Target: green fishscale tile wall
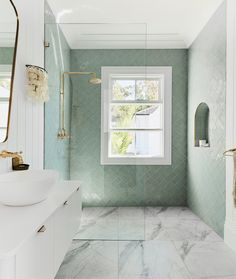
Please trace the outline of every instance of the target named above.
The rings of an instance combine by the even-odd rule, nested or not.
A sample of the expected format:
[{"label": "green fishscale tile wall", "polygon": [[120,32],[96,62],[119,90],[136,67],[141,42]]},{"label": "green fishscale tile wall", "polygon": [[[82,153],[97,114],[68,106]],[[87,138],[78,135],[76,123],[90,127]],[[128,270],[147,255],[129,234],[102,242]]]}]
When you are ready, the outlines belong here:
[{"label": "green fishscale tile wall", "polygon": [[83,201],[85,206],[131,206],[154,205],[165,205],[169,206],[186,205],[186,197],[187,163],[186,159],[187,145],[187,50],[181,50],[71,50],[71,70],[95,71],[100,75],[102,66],[173,66],[173,121],[172,125],[173,131],[172,153],[173,161],[171,166],[104,166],[100,165],[100,142],[101,120],[101,87],[88,84],[88,77],[72,77],[73,104],[72,107],[72,129],[70,171],[71,179],[78,179],[82,181],[83,189]]},{"label": "green fishscale tile wall", "polygon": [[[223,235],[223,231],[225,215],[225,164],[222,155],[225,149],[225,107],[226,85],[226,4],[224,3],[218,10],[198,37],[189,50],[189,86],[188,109],[188,203],[192,210],[221,235]],[[194,147],[194,116],[197,106],[202,102],[207,103],[210,109],[209,120],[209,134],[210,148],[202,148]]]}]

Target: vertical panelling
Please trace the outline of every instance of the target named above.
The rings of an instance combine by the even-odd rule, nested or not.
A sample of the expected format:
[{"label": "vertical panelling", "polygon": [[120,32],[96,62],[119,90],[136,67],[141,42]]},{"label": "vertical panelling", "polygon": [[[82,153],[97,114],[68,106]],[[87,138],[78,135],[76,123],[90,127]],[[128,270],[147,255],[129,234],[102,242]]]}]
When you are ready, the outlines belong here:
[{"label": "vertical panelling", "polygon": [[[26,162],[30,164],[31,168],[38,169],[43,168],[43,164],[44,126],[43,127],[44,111],[43,104],[35,104],[27,100],[26,93],[27,88],[25,66],[27,64],[34,64],[43,67],[44,63],[44,48],[43,44],[44,40],[44,1],[42,0],[33,1],[27,0],[23,1],[19,0],[14,0],[15,5],[19,15],[20,25],[18,47],[16,66],[12,108],[9,137],[7,142],[0,144],[0,150],[6,149],[12,151],[23,151],[23,155]],[[11,159],[0,159],[0,172],[5,172],[11,169]]]}]

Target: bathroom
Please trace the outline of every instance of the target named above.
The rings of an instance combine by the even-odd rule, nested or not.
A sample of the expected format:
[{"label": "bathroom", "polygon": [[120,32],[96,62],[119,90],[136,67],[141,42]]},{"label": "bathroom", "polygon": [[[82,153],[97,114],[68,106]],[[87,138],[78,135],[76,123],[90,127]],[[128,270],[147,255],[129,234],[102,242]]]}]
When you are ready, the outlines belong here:
[{"label": "bathroom", "polygon": [[236,190],[234,180],[235,133],[236,129],[234,92],[235,88],[236,34],[235,30],[236,4],[234,0],[179,0],[174,3],[170,0],[124,1],[26,0],[4,0],[0,15],[0,87],[2,94],[0,106],[2,120],[0,139],[0,279],[170,279],[236,279]]}]

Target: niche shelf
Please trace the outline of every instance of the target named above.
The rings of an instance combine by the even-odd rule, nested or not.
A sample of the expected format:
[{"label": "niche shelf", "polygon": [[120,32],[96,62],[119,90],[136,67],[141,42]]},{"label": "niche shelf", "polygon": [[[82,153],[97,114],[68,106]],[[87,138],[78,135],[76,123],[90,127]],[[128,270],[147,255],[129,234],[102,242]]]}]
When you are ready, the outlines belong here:
[{"label": "niche shelf", "polygon": [[[210,147],[209,140],[209,117],[210,111],[208,105],[205,103],[200,103],[197,108],[196,110],[195,117],[195,121],[194,130],[195,128],[194,135],[194,146],[197,147],[201,147],[205,148],[206,147]],[[204,146],[200,146],[199,140],[204,140],[206,141],[206,145]]]}]

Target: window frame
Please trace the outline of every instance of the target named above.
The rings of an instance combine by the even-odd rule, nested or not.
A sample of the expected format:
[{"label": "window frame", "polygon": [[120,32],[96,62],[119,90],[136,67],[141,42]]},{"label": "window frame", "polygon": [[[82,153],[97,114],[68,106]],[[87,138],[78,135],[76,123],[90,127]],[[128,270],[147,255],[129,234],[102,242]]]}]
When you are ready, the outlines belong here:
[{"label": "window frame", "polygon": [[[143,67],[131,67],[102,67],[101,108],[101,164],[104,165],[171,165],[172,161],[172,150],[171,146],[172,138],[172,72],[172,67],[155,67],[151,66]],[[158,76],[163,78],[163,83],[162,85],[163,89],[161,102],[159,101],[149,101],[145,104],[158,104],[158,102],[163,104],[164,116],[163,127],[164,149],[164,153],[163,157],[150,157],[146,156],[130,157],[109,157],[109,143],[110,145],[109,136],[110,130],[109,125],[110,117],[109,106],[111,105],[112,91],[112,83],[111,81],[114,76],[121,76],[124,75],[134,76],[136,80],[138,75],[140,77]],[[131,103],[145,103],[145,101],[131,101]],[[123,104],[128,103],[126,100]]]}]

